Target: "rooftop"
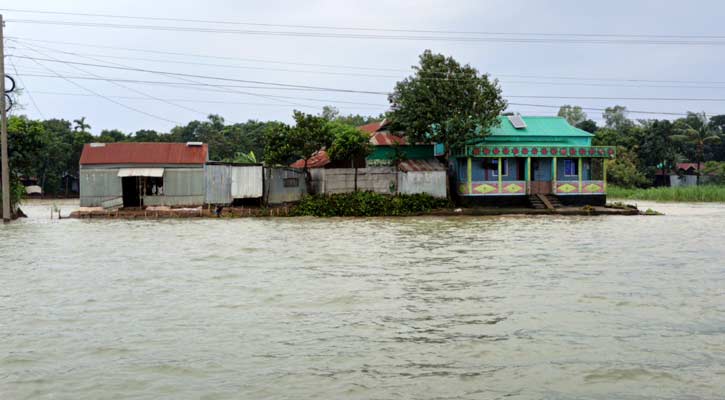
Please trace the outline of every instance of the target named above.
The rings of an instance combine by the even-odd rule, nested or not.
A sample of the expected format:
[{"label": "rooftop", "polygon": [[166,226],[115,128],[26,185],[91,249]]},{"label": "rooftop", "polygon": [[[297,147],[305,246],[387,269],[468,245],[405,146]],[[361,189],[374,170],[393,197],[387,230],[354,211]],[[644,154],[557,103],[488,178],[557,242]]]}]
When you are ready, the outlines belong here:
[{"label": "rooftop", "polygon": [[204,164],[208,158],[208,148],[207,144],[167,143],[94,143],[85,145],[80,160],[80,165],[123,164]]}]

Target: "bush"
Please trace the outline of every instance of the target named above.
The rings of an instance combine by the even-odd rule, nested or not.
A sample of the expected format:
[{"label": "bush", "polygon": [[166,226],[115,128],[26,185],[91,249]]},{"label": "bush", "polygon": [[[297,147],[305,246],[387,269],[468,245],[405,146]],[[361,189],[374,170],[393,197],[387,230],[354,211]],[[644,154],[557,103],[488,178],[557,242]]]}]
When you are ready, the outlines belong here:
[{"label": "bush", "polygon": [[342,194],[305,196],[292,212],[292,215],[301,216],[333,217],[338,216],[397,216],[427,213],[435,209],[450,207],[451,203],[446,199],[438,199],[426,194],[404,195],[400,194],[392,196],[369,192],[355,192]]}]

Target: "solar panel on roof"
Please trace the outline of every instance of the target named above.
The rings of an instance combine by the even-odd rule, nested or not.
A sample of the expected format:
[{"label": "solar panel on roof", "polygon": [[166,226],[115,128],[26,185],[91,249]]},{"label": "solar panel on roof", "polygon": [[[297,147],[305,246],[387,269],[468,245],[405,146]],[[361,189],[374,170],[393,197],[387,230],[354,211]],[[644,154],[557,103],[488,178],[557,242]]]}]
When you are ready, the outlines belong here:
[{"label": "solar panel on roof", "polygon": [[523,119],[522,119],[520,115],[516,114],[517,115],[512,115],[507,117],[513,126],[517,129],[525,129],[527,126]]}]

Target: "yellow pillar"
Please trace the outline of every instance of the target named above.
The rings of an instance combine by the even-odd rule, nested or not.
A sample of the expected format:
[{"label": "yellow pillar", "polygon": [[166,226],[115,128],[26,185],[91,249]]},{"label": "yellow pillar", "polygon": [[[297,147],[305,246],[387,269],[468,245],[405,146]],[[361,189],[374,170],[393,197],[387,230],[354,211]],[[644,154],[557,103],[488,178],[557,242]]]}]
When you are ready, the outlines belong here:
[{"label": "yellow pillar", "polygon": [[578,169],[579,187],[579,193],[582,193],[583,189],[583,160],[580,156],[580,158],[578,158]]},{"label": "yellow pillar", "polygon": [[502,193],[502,158],[499,157],[498,160],[498,193]]},{"label": "yellow pillar", "polygon": [[531,171],[531,157],[527,157],[526,162],[525,180],[526,182],[525,184],[526,188],[526,192],[528,195],[530,191]]},{"label": "yellow pillar", "polygon": [[607,189],[607,161],[604,159],[602,159],[603,167],[603,190],[606,195]]},{"label": "yellow pillar", "polygon": [[553,156],[552,163],[552,191],[555,195],[556,191],[557,173],[557,158]]},{"label": "yellow pillar", "polygon": [[471,157],[467,157],[467,174],[468,194],[472,194],[472,161]]}]

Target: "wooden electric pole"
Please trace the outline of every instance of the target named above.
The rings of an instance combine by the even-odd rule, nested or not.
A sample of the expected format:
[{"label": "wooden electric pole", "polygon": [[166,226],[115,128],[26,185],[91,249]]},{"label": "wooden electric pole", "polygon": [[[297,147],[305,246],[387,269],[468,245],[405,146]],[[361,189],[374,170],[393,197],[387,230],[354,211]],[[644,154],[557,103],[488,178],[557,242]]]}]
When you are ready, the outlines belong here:
[{"label": "wooden electric pole", "polygon": [[3,32],[4,24],[3,17],[0,13],[0,107],[1,111],[0,134],[0,152],[2,175],[1,173],[2,187],[2,217],[4,222],[8,222],[11,218],[10,209],[10,180],[8,154],[7,119],[6,105],[5,82],[4,53],[4,39]]}]

